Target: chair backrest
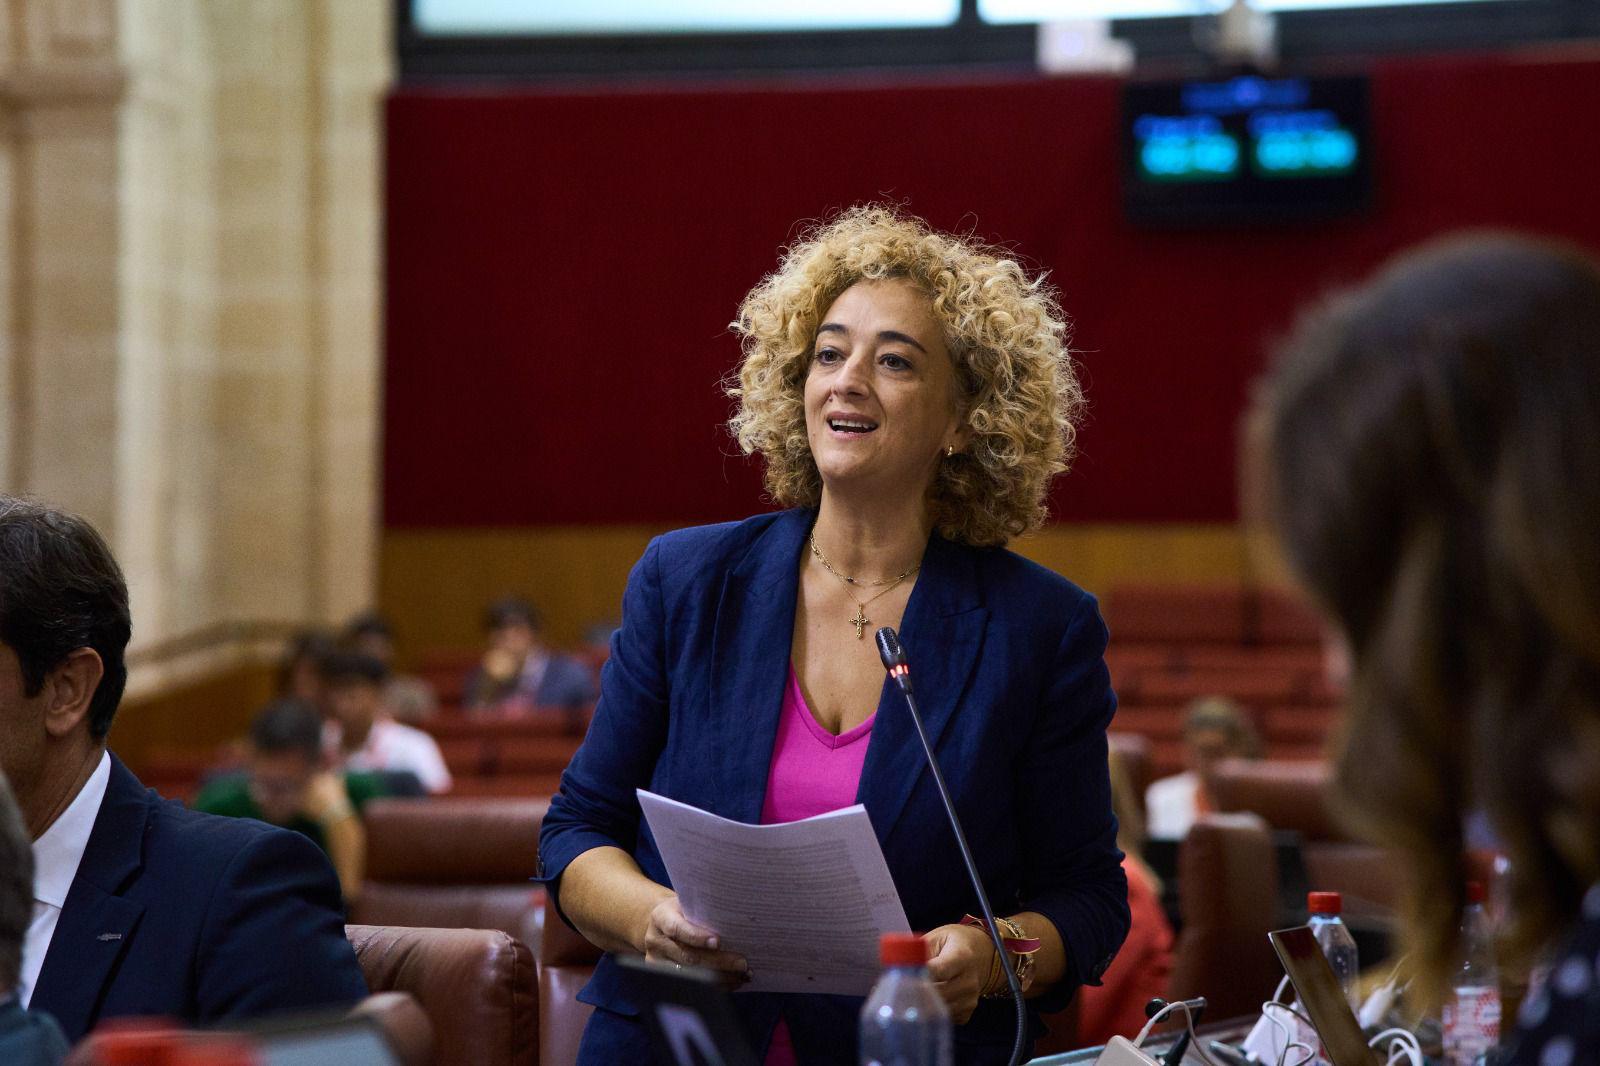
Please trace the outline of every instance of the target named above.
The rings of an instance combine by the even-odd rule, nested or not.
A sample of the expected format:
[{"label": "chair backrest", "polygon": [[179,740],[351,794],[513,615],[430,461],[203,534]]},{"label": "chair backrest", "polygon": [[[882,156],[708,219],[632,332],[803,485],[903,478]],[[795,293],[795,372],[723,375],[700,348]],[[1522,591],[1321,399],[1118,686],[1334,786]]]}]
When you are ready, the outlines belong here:
[{"label": "chair backrest", "polygon": [[602,953],[599,949],[566,925],[559,915],[551,914],[548,918],[538,954],[539,1039],[539,1060],[542,1066],[573,1066],[577,1060],[577,1051],[592,1008],[578,1001],[577,994],[589,980]]},{"label": "chair backrest", "polygon": [[1210,793],[1216,810],[1223,812],[1250,812],[1260,816],[1274,829],[1298,831],[1305,841],[1349,840],[1329,813],[1328,798],[1331,769],[1326,762],[1275,760],[1252,761],[1232,759],[1219,763],[1214,769],[1210,784]]},{"label": "chair backrest", "polygon": [[499,930],[406,928],[351,925],[345,928],[371,992],[403,991],[414,996],[431,1022],[435,1037],[435,1066],[534,1066],[539,1042],[532,957],[526,946]]},{"label": "chair backrest", "polygon": [[423,801],[382,799],[368,803],[363,814],[368,845],[366,878],[361,896],[351,905],[351,919],[361,924],[420,927],[498,929],[523,942],[536,953],[542,924],[544,892],[530,881],[536,875],[538,835],[548,804],[547,799],[442,797]]},{"label": "chair backrest", "polygon": [[1353,839],[1333,817],[1328,803],[1332,767],[1328,763],[1267,760],[1256,762],[1230,760],[1217,765],[1212,780],[1212,796],[1219,811],[1248,811],[1261,816],[1272,828],[1299,833],[1308,889],[1340,892],[1344,898],[1346,920],[1382,922],[1390,918],[1406,890],[1406,866],[1392,851]]},{"label": "chair backrest", "polygon": [[1210,814],[1197,819],[1181,846],[1179,856],[1179,905],[1182,927],[1175,949],[1169,991],[1173,997],[1205,996],[1209,1002],[1207,1018],[1214,1021],[1259,1012],[1260,1004],[1270,996],[1283,973],[1267,938],[1278,912],[1278,879],[1272,834],[1265,823],[1253,814]]}]

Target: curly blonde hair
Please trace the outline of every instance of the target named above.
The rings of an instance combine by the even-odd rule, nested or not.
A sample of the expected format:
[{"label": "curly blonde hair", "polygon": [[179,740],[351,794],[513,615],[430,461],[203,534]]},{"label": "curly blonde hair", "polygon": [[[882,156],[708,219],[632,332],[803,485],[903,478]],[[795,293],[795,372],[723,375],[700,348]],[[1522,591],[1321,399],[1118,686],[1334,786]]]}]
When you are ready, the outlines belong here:
[{"label": "curly blonde hair", "polygon": [[882,204],[851,208],[803,235],[786,249],[780,267],[748,293],[731,328],[741,336],[744,355],[736,380],[726,389],[739,405],[729,424],[744,452],[763,455],[767,491],[783,506],[815,506],[821,498],[821,478],[808,444],[803,392],[822,315],[847,288],[862,280],[907,279],[927,294],[954,364],[962,414],[972,436],[968,448],[941,463],[930,493],[936,530],[949,539],[977,546],[998,545],[1042,525],[1051,478],[1068,468],[1084,399],[1067,347],[1068,323],[1043,275],[1030,278],[1013,258],[974,241],[933,231],[925,222]]}]

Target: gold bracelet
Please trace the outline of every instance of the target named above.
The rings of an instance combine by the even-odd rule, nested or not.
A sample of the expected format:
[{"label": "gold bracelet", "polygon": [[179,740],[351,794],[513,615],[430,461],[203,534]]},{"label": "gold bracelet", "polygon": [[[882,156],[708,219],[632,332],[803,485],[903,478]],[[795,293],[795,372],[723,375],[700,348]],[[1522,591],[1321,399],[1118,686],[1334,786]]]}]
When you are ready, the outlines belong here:
[{"label": "gold bracelet", "polygon": [[[1010,997],[1009,981],[1002,965],[1008,966],[1018,979],[1019,988],[1025,994],[1031,986],[1034,974],[1035,956],[1042,945],[1040,940],[1028,937],[1020,925],[1011,919],[996,917],[996,924],[1006,948],[1007,958],[1003,964],[998,952],[993,956],[989,973],[980,990],[980,997],[990,999]],[[987,929],[983,920],[967,914],[961,923]]]}]

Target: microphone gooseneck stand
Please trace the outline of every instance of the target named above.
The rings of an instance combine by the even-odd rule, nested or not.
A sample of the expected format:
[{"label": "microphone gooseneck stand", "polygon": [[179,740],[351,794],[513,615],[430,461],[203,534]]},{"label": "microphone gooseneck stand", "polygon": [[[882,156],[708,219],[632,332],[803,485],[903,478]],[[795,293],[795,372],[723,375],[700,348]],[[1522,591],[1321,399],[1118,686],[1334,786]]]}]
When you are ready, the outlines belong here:
[{"label": "microphone gooseneck stand", "polygon": [[912,688],[906,656],[893,627],[881,627],[875,635],[880,657],[887,671],[904,698],[941,798],[979,904],[986,927],[1006,975],[1016,1013],[1016,1034],[1009,1066],[1021,1064],[1026,1032],[1026,1008],[1019,980],[1007,957],[1003,939],[942,774],[925,730]]}]

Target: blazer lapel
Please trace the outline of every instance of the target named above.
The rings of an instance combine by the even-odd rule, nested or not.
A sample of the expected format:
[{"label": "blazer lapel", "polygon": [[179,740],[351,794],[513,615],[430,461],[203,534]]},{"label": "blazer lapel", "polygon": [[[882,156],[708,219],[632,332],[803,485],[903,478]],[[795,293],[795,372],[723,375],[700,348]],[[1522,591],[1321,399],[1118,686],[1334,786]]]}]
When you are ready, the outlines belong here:
[{"label": "blazer lapel", "polygon": [[744,823],[759,822],[790,658],[797,601],[799,554],[814,514],[808,510],[791,510],[780,515],[725,578],[716,618],[711,660],[710,699],[714,735],[718,738],[725,805],[717,813]]},{"label": "blazer lapel", "polygon": [[[899,632],[911,670],[918,706],[931,745],[937,755],[940,742],[953,723],[982,648],[988,613],[982,602],[973,553],[935,534],[930,540],[919,578],[908,603]],[[885,681],[857,796],[867,808],[881,845],[887,843],[909,798],[927,770],[924,752],[901,695]]]},{"label": "blazer lapel", "polygon": [[88,1031],[96,1018],[109,979],[133,935],[145,907],[116,894],[142,863],[142,840],[153,800],[132,774],[113,756],[110,781],[88,842],[50,942],[30,1006],[52,1014],[71,1039]]}]

